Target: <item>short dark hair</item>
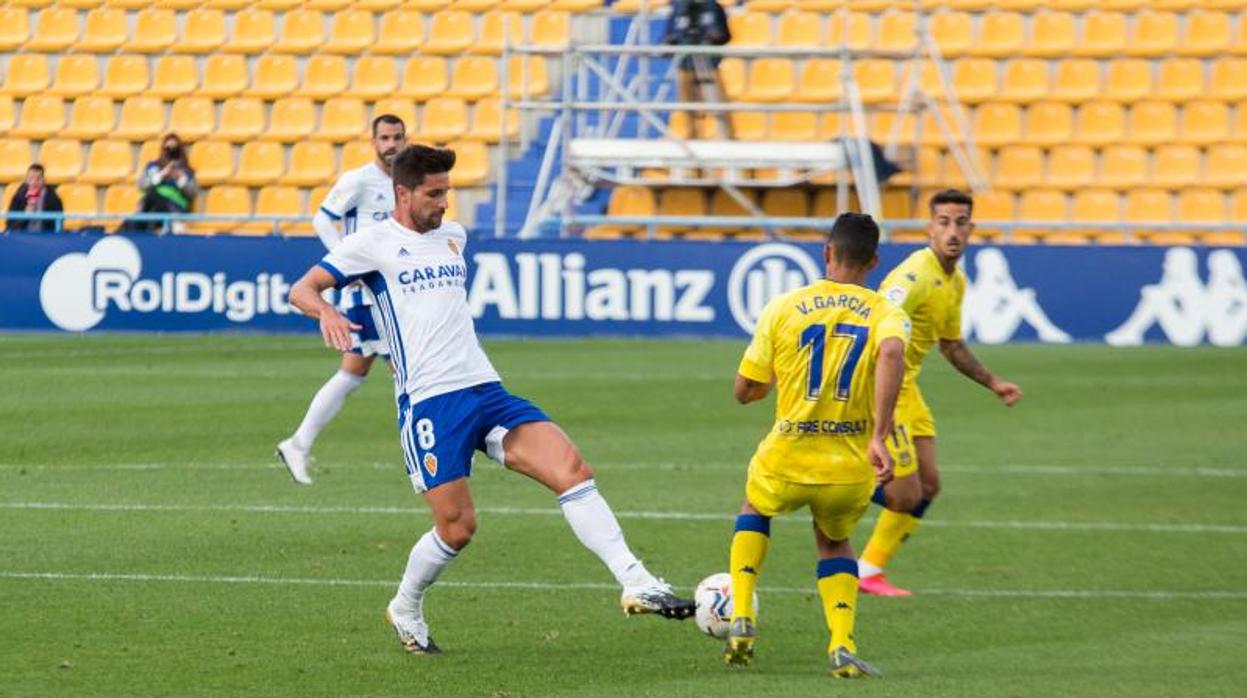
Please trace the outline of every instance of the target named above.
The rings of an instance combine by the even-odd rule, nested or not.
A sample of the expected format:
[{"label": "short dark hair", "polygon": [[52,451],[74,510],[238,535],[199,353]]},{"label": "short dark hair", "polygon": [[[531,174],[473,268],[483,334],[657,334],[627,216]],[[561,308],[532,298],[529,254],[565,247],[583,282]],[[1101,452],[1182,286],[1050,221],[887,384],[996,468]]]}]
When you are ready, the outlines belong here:
[{"label": "short dark hair", "polygon": [[412,189],[422,184],[426,175],[433,174],[447,173],[454,167],[456,156],[453,150],[428,146],[414,143],[401,150],[394,159],[391,169],[394,183],[407,189]]},{"label": "short dark hair", "polygon": [[28,168],[27,172],[38,171],[36,172],[45,173],[45,167],[38,163],[32,163]]},{"label": "short dark hair", "polygon": [[967,193],[957,189],[950,188],[938,192],[931,197],[929,204],[929,212],[933,215],[937,206],[945,204],[951,204],[964,205],[968,207],[971,213],[973,212],[973,198]]},{"label": "short dark hair", "polygon": [[839,263],[858,268],[867,266],[876,255],[880,236],[879,226],[869,214],[847,212],[840,214],[827,234],[826,241],[832,246],[834,258]]},{"label": "short dark hair", "polygon": [[377,134],[378,127],[382,124],[398,125],[403,127],[405,133],[405,122],[399,117],[390,113],[385,113],[374,118],[371,127],[371,132],[374,138]]}]

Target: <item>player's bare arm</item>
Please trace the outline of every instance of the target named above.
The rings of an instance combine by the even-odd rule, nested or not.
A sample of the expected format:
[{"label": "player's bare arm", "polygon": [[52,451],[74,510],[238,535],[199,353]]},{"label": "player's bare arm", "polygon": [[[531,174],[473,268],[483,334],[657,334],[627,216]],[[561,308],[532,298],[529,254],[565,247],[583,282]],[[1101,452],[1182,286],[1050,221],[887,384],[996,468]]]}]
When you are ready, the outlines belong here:
[{"label": "player's bare arm", "polygon": [[893,417],[904,374],[904,343],[899,339],[893,337],[884,340],[880,345],[876,362],[874,408],[874,425],[868,448],[868,456],[875,469],[877,484],[885,484],[893,478],[894,463],[885,442],[893,430]]},{"label": "player's bare arm", "polygon": [[328,271],[318,266],[309,270],[290,290],[290,302],[307,316],[318,319],[326,346],[345,352],[351,350],[353,343],[351,332],[361,330],[361,326],[349,321],[332,305],[326,302],[321,294],[326,290],[335,286],[335,279]]},{"label": "player's bare arm", "polygon": [[740,404],[748,404],[765,398],[769,393],[774,385],[774,381],[765,383],[753,380],[737,373],[734,382],[734,396]]},{"label": "player's bare arm", "polygon": [[952,340],[940,339],[940,352],[959,372],[992,391],[1006,406],[1012,406],[1020,400],[1023,394],[1018,385],[999,379],[977,359],[964,340]]}]

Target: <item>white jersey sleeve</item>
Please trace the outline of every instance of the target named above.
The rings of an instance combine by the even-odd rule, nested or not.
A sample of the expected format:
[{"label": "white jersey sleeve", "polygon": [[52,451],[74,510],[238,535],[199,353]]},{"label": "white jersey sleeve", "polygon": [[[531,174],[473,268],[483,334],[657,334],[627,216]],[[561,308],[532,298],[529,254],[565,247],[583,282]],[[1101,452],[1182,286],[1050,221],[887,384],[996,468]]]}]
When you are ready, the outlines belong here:
[{"label": "white jersey sleeve", "polygon": [[320,208],[334,220],[341,220],[357,207],[361,192],[361,188],[358,182],[358,170],[352,170],[343,173],[326,196]]},{"label": "white jersey sleeve", "polygon": [[334,276],[336,287],[340,288],[369,273],[377,270],[378,266],[375,257],[370,252],[371,235],[363,233],[347,236],[317,264]]}]

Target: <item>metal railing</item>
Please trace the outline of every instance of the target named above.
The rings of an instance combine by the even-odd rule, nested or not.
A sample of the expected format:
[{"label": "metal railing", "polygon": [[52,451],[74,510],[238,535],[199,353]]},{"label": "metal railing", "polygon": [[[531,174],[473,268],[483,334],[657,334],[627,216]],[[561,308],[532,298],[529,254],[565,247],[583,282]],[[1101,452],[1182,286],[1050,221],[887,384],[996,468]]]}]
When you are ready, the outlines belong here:
[{"label": "metal railing", "polygon": [[[53,230],[47,232],[79,232],[66,226],[81,220],[85,228],[104,227],[111,223],[116,228],[121,230],[126,223],[156,224],[141,232],[160,234],[177,234],[179,224],[211,223],[236,223],[240,226],[253,227],[264,223],[271,227],[268,235],[283,236],[288,235],[288,229],[295,226],[305,226],[310,230],[312,218],[307,216],[172,213],[133,213],[127,214],[105,213],[74,213],[14,211],[0,215],[4,222],[2,233],[11,232],[14,222],[49,221],[53,223]],[[91,225],[98,222],[99,226]]]}]

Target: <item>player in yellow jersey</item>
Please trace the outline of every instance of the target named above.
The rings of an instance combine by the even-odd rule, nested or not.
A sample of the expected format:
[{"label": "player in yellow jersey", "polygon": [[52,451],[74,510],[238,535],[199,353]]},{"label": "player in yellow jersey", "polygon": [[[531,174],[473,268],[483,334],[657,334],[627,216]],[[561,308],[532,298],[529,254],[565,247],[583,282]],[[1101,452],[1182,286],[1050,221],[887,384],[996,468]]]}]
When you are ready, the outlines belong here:
[{"label": "player in yellow jersey", "polygon": [[1006,406],[1013,406],[1023,395],[1018,385],[999,379],[976,358],[961,336],[961,307],[966,285],[965,273],[957,267],[973,229],[971,196],[957,190],[944,190],[930,199],[929,246],[915,252],[888,274],[880,287],[881,294],[907,312],[912,322],[912,337],[905,354],[906,373],[895,416],[897,440],[912,441],[917,463],[898,463],[894,480],[875,494],[873,500],[886,506],[859,561],[862,593],[887,596],[909,596],[911,592],[893,586],[884,575],[884,566],[915,529],[940,488],[935,449],[935,426],[932,413],[920,393],[917,380],[925,354],[936,344],[946,359],[961,373],[991,390]]},{"label": "player in yellow jersey", "polygon": [[753,601],[757,577],[768,550],[770,518],[806,506],[811,509],[818,552],[817,583],[831,639],[828,648],[830,669],[836,677],[874,676],[878,672],[857,657],[853,632],[858,585],[857,564],[848,537],[868,506],[872,491],[892,477],[893,457],[888,450],[894,408],[903,377],[904,348],[909,336],[909,321],[904,312],[864,286],[869,271],[877,265],[878,227],[868,215],[847,213],[836,219],[824,247],[826,278],[773,299],[765,308],[735,378],[735,397],[744,405],[761,399],[777,386],[776,417],[772,429],[759,445],[749,465],[744,502],[737,520],[730,550],[734,610],[724,657],[729,664],[747,664],[752,659],[756,634]]}]

